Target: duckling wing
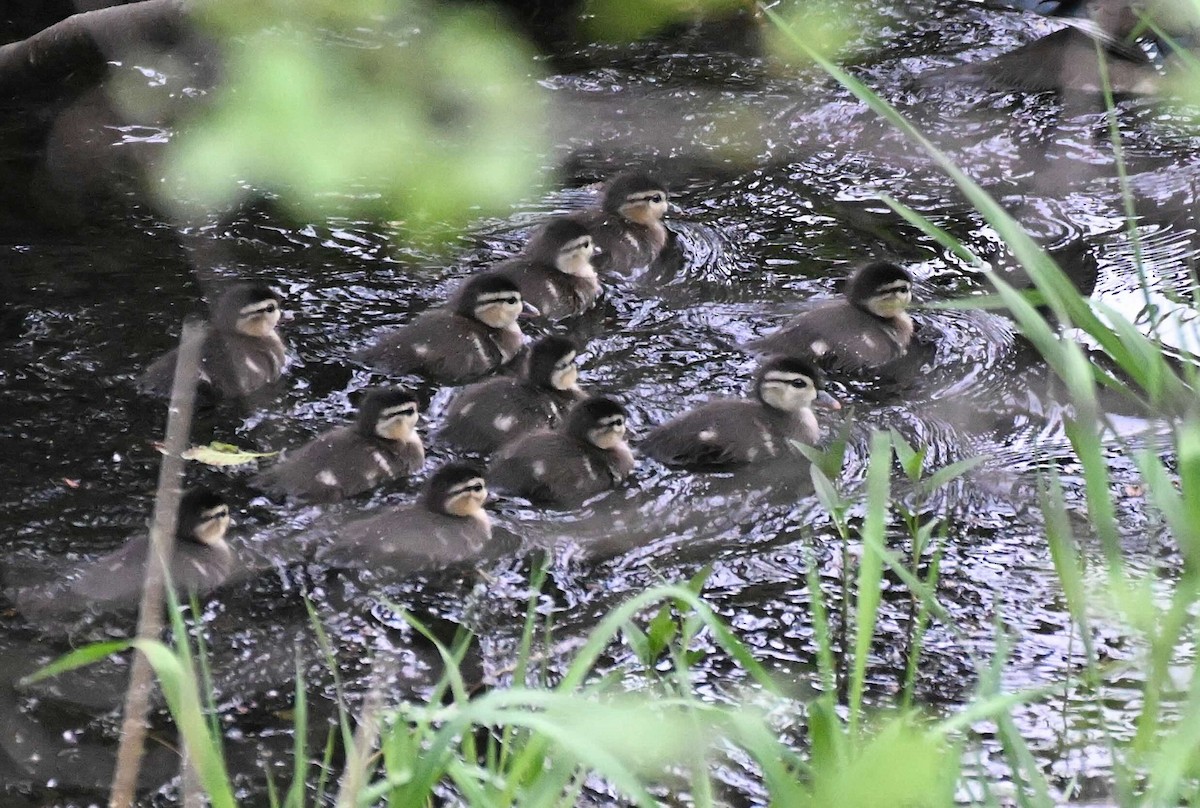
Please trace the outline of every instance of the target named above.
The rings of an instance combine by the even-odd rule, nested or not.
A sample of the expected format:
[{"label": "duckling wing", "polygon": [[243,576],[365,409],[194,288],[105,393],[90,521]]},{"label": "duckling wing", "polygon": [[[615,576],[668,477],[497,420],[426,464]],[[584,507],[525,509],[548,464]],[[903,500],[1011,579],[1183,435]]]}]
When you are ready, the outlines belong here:
[{"label": "duckling wing", "polygon": [[599,209],[574,213],[570,218],[588,228],[599,251],[592,261],[593,265],[601,275],[608,274],[629,275],[635,269],[649,265],[654,260],[656,253],[645,236],[637,231],[647,229]]},{"label": "duckling wing", "polygon": [[490,452],[507,442],[530,432],[551,427],[557,416],[558,408],[552,396],[548,394],[544,395],[515,379],[501,378],[472,385],[461,391],[451,403],[440,434],[446,440],[470,451]]},{"label": "duckling wing", "polygon": [[[755,402],[730,400],[711,402],[677,417],[651,430],[639,446],[645,453],[667,465],[720,468],[748,463],[758,459],[764,459],[776,449],[772,431],[762,417],[762,407]],[[770,446],[765,445],[764,436],[770,439]]]},{"label": "duckling wing", "polygon": [[261,472],[250,480],[251,485],[272,494],[317,502],[332,502],[364,492],[383,482],[401,474],[411,473],[412,469],[389,450],[362,436],[349,427],[340,427],[325,433],[299,449],[287,453],[273,466]]},{"label": "duckling wing", "polygon": [[403,572],[439,567],[467,560],[478,555],[486,544],[491,532],[484,523],[472,518],[460,518],[432,512],[420,506],[412,506],[355,522],[342,529],[334,542],[318,551],[316,559],[334,568],[385,568]]},{"label": "duckling wing", "polygon": [[577,442],[556,432],[539,431],[518,439],[502,448],[489,469],[488,482],[497,490],[524,497],[535,503],[565,506],[571,506],[613,487],[620,479],[619,471],[612,467],[608,453],[598,450],[590,451]]},{"label": "duckling wing", "polygon": [[749,344],[756,351],[809,358],[828,369],[846,372],[855,372],[884,365],[904,353],[907,346],[900,345],[894,332],[888,328],[886,322],[848,303],[839,303],[811,310],[798,315],[775,332]]},{"label": "duckling wing", "polygon": [[503,356],[487,326],[445,310],[423,313],[415,321],[384,336],[358,354],[358,359],[381,371],[400,374],[413,372],[423,374],[442,382],[457,383],[477,378],[497,368],[503,362]]}]

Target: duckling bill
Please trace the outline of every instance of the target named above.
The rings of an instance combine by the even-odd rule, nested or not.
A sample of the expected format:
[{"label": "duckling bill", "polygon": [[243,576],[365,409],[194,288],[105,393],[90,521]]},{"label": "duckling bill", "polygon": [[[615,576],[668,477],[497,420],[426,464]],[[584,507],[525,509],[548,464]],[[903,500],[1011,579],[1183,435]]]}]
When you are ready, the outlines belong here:
[{"label": "duckling bill", "polygon": [[546,319],[557,320],[583,313],[593,306],[602,289],[592,260],[598,249],[590,232],[582,223],[564,217],[551,220],[533,236],[522,255],[498,266],[494,271],[512,280],[519,286],[523,300],[535,307]]},{"label": "duckling bill", "polygon": [[523,434],[556,426],[571,404],[584,396],[577,386],[576,345],[567,338],[552,336],[537,341],[530,351],[522,378],[503,377],[480,382],[465,388],[452,400],[440,433],[441,438],[470,451],[490,452]]},{"label": "duckling bill", "polygon": [[[84,566],[49,587],[22,591],[17,594],[17,609],[32,617],[72,614],[85,611],[106,612],[135,606],[140,601],[149,549],[149,535],[144,534],[131,539],[119,549]],[[175,544],[169,570],[171,582],[180,593],[205,593],[225,582],[232,574],[235,557],[225,538],[230,522],[229,507],[219,495],[203,489],[194,489],[184,493],[180,503]]]},{"label": "duckling bill", "polygon": [[353,426],[339,427],[326,432],[293,452],[288,452],[277,464],[253,477],[251,484],[263,490],[293,498],[317,502],[331,502],[360,494],[390,480],[417,472],[425,462],[424,446],[415,428],[419,415],[419,404],[415,395],[405,390],[378,389],[368,392],[364,398]]},{"label": "duckling bill", "polygon": [[635,270],[653,264],[670,241],[670,234],[663,221],[669,206],[669,195],[665,186],[655,178],[641,172],[627,172],[615,176],[606,184],[600,209],[580,212],[569,217],[591,233],[600,251],[597,263],[602,272],[628,276]]},{"label": "duckling bill", "polygon": [[750,344],[751,348],[766,353],[808,358],[833,371],[856,373],[878,369],[906,354],[913,337],[914,325],[906,310],[911,301],[912,277],[906,270],[891,262],[877,261],[863,266],[852,275],[846,286],[844,300],[824,305],[798,315],[775,332]]},{"label": "duckling bill", "polygon": [[418,503],[355,522],[340,530],[333,543],[317,551],[317,560],[332,567],[385,567],[402,571],[415,571],[458,563],[479,555],[491,537],[491,523],[484,506],[488,493],[483,471],[473,464],[451,463],[439,468],[425,485]]},{"label": "duckling bill", "polygon": [[762,364],[756,376],[753,399],[740,400],[728,399],[711,401],[652,429],[640,446],[646,454],[666,464],[702,468],[717,468],[764,462],[794,453],[793,441],[813,445],[820,439],[820,429],[811,407],[815,402],[836,410],[841,405],[821,388],[821,374],[813,364],[801,358],[771,357]]},{"label": "duckling bill", "polygon": [[[286,351],[276,329],[282,314],[280,294],[270,287],[259,283],[241,283],[221,294],[213,309],[213,316],[204,328],[198,379],[200,394],[210,402],[217,399],[244,397],[278,380],[282,374],[286,359]],[[159,395],[170,394],[178,352],[176,348],[156,360],[139,377],[138,386],[144,392]]]},{"label": "duckling bill", "polygon": [[357,355],[358,359],[381,371],[399,374],[418,373],[440,382],[455,384],[474,380],[510,362],[522,348],[524,337],[517,320],[525,308],[519,287],[510,279],[494,273],[483,273],[469,279],[453,297],[447,307],[423,313],[412,322],[385,335]]},{"label": "duckling bill", "polygon": [[561,426],[554,431],[542,430],[528,434],[502,447],[496,455],[489,477],[497,489],[527,498],[535,503],[570,507],[618,485],[634,468],[634,457],[625,440],[627,415],[623,407],[612,399],[592,396],[574,405]]}]

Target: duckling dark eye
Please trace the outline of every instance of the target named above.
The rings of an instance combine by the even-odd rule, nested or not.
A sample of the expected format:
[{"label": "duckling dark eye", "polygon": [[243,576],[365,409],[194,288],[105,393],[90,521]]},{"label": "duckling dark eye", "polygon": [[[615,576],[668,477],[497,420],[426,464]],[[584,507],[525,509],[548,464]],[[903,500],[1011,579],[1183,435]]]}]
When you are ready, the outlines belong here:
[{"label": "duckling dark eye", "polygon": [[660,194],[655,194],[650,197],[650,201],[657,204],[663,202],[663,196]]},{"label": "duckling dark eye", "polygon": [[459,493],[466,493],[471,492],[475,493],[483,491],[485,487],[483,483],[474,483],[463,487],[459,489]]},{"label": "duckling dark eye", "polygon": [[274,303],[270,303],[262,309],[262,312],[268,314],[276,312],[278,310],[278,306]]},{"label": "duckling dark eye", "polygon": [[799,389],[808,388],[808,382],[803,379],[795,379],[789,383],[794,387]]}]

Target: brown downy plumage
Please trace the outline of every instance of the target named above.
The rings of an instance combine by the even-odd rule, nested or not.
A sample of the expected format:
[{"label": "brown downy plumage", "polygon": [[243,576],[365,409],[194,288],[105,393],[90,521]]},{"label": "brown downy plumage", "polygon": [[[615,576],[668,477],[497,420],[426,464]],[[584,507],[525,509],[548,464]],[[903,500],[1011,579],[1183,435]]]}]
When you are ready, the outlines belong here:
[{"label": "brown downy plumage", "polygon": [[470,451],[491,452],[503,444],[531,431],[556,426],[567,409],[583,395],[577,386],[576,345],[567,338],[552,336],[540,340],[531,347],[522,378],[505,377],[484,381],[465,388],[450,403],[439,437]]},{"label": "brown downy plumage", "polygon": [[377,389],[366,393],[354,424],[329,430],[298,449],[289,451],[276,463],[253,478],[250,484],[270,493],[316,502],[331,502],[362,493],[390,480],[418,472],[424,463],[424,447],[415,427],[419,414],[418,400],[411,392],[397,389]]},{"label": "brown downy plumage", "polygon": [[[244,397],[280,378],[286,359],[285,348],[275,329],[282,314],[280,293],[268,286],[257,283],[239,283],[221,294],[213,308],[213,316],[204,328],[198,379],[200,395],[207,400]],[[178,352],[176,348],[156,360],[139,376],[138,387],[144,392],[159,395],[170,394]]]},{"label": "brown downy plumage", "polygon": [[[86,611],[103,612],[136,607],[141,596],[149,547],[149,535],[140,535],[131,539],[119,549],[79,568],[51,585],[18,592],[16,598],[18,610],[35,619]],[[180,501],[175,544],[169,571],[172,583],[184,599],[189,592],[202,594],[220,585],[232,575],[235,558],[224,537],[230,523],[229,510],[221,496],[202,489],[194,489],[185,493]]]},{"label": "brown downy plumage", "polygon": [[663,184],[647,174],[628,172],[617,175],[606,184],[601,207],[573,214],[570,219],[582,225],[591,233],[600,253],[594,262],[602,274],[631,275],[634,270],[649,266],[657,259],[669,242],[670,234],[662,222],[669,206],[667,190]]},{"label": "brown downy plumage", "polygon": [[542,430],[528,434],[502,447],[496,455],[488,477],[495,487],[538,503],[571,506],[618,485],[634,468],[633,455],[625,441],[626,412],[617,402],[603,397],[591,397],[575,404],[560,427],[554,431]]},{"label": "brown downy plumage", "polygon": [[469,279],[451,299],[448,306],[423,313],[412,322],[388,333],[357,354],[356,358],[374,368],[389,373],[418,373],[444,383],[460,383],[473,380],[493,371],[512,360],[521,349],[525,338],[517,322],[524,306],[519,289],[512,280],[493,273],[482,273]]},{"label": "brown downy plumage", "polygon": [[494,270],[518,284],[524,300],[536,308],[547,319],[556,320],[580,314],[592,307],[600,293],[601,287],[593,262],[597,249],[590,233],[584,224],[562,216],[549,221],[531,239],[522,255],[498,265]]},{"label": "brown downy plumage", "polygon": [[717,468],[767,461],[794,453],[793,441],[813,445],[819,441],[820,431],[811,407],[815,402],[837,410],[841,405],[821,388],[820,372],[809,362],[799,358],[771,357],[761,365],[756,375],[753,399],[725,399],[710,401],[653,429],[640,445],[640,449],[653,458],[670,465]]},{"label": "brown downy plumage", "polygon": [[863,266],[854,273],[846,285],[844,300],[823,305],[798,315],[775,332],[749,344],[752,349],[766,353],[809,358],[828,370],[853,373],[879,368],[907,353],[913,334],[913,322],[904,310],[911,301],[911,277],[907,271],[893,263],[877,261]]},{"label": "brown downy plumage", "polygon": [[317,551],[317,560],[332,567],[387,568],[403,572],[441,567],[471,559],[481,553],[491,536],[490,520],[483,506],[488,494],[482,469],[470,464],[451,463],[439,468],[427,482],[417,503],[346,525],[337,532],[333,543]]}]

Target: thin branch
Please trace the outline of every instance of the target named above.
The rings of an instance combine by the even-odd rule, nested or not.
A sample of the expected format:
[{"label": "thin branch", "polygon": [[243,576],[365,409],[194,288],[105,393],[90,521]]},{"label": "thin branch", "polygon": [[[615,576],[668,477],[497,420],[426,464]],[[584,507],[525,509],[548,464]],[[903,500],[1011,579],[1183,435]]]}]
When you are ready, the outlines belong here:
[{"label": "thin branch", "polygon": [[[165,452],[159,475],[137,630],[138,639],[157,640],[162,633],[165,572],[169,567],[174,545],[184,463],[182,456],[189,440],[203,327],[199,321],[189,321],[184,324],[175,372],[165,434]],[[109,804],[111,808],[129,808],[134,801],[147,725],[146,718],[152,684],[152,672],[145,654],[136,651],[126,697],[120,743]]]}]

